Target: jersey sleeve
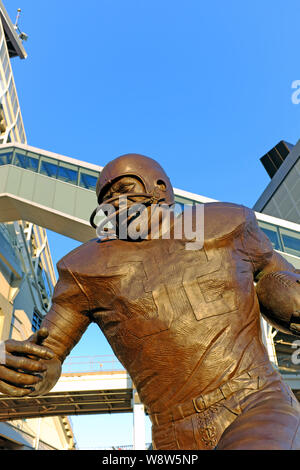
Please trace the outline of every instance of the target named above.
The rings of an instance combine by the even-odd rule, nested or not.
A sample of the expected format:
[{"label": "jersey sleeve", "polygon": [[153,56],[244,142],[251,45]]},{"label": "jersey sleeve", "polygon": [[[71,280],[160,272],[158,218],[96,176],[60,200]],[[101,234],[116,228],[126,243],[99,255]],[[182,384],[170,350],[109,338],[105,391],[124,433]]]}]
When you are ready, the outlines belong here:
[{"label": "jersey sleeve", "polygon": [[51,307],[49,311],[42,322],[41,327],[47,328],[49,332],[49,336],[43,341],[43,345],[49,347],[57,356],[62,362],[79,340],[86,329],[91,322],[89,315],[89,300],[83,288],[79,283],[76,278],[62,259],[57,265],[59,278],[54,290]]},{"label": "jersey sleeve", "polygon": [[255,214],[251,209],[245,208],[245,225],[242,238],[243,250],[252,266],[255,280],[258,280],[267,273],[279,271],[283,271],[296,272],[294,266],[287,261],[278,253],[274,250],[269,239],[261,229],[258,224]]}]

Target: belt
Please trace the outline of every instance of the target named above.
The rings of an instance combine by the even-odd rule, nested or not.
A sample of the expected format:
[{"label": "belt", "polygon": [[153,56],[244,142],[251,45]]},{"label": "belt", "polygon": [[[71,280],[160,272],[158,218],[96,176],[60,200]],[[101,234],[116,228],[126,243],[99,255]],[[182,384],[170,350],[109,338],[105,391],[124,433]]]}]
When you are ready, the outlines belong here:
[{"label": "belt", "polygon": [[206,394],[203,394],[184,403],[176,405],[166,412],[158,413],[148,413],[153,425],[162,425],[172,421],[174,421],[185,418],[195,413],[199,413],[210,407],[210,406],[228,398],[235,392],[244,388],[254,390],[258,390],[263,383],[259,379],[275,373],[275,371],[271,364],[263,364],[239,375],[222,384],[216,389]]}]

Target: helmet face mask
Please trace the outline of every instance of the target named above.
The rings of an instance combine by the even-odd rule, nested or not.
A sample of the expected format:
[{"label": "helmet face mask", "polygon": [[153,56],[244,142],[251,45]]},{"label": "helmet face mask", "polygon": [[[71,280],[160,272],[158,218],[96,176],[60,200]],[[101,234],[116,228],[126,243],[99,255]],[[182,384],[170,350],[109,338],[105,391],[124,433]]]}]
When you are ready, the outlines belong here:
[{"label": "helmet face mask", "polygon": [[[105,166],[100,175],[97,183],[96,192],[99,206],[93,212],[90,219],[91,225],[97,229],[97,234],[108,233],[104,228],[110,220],[117,216],[119,220],[125,214],[125,223],[129,222],[127,211],[137,205],[143,204],[146,208],[154,204],[164,204],[170,206],[174,205],[174,193],[169,179],[159,164],[151,158],[135,154],[129,154],[120,157],[110,162]],[[97,228],[94,222],[94,218],[100,210],[103,210],[106,205],[113,205],[116,211],[105,218]],[[116,224],[115,231],[115,235],[118,236],[118,224]]]},{"label": "helmet face mask", "polygon": [[[145,187],[143,182],[137,177],[133,175],[125,175],[117,178],[110,183],[103,187],[98,197],[98,203],[101,204],[108,201],[110,199],[115,199],[117,195],[124,197],[128,194],[132,193],[136,194],[136,198],[140,197],[141,201],[139,202],[143,202],[145,198]],[[142,195],[143,196],[138,196],[138,193]]]}]

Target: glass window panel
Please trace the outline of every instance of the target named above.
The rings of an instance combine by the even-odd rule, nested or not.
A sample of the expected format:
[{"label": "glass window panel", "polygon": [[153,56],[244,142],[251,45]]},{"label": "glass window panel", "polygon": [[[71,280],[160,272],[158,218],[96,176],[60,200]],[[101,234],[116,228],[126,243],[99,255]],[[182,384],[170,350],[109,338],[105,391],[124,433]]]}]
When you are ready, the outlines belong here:
[{"label": "glass window panel", "polygon": [[[270,199],[270,200],[266,206],[264,208],[264,213],[268,214],[269,215],[273,215],[274,217],[278,217],[278,211],[275,204],[273,199]],[[259,223],[260,225],[260,222]]]},{"label": "glass window panel", "polygon": [[38,330],[41,324],[42,320],[42,319],[38,313],[34,310],[32,320],[32,331],[34,331],[34,332]]},{"label": "glass window panel", "polygon": [[291,191],[291,195],[296,202],[300,201],[300,180],[298,177],[298,182],[296,183],[294,187]]},{"label": "glass window panel", "polygon": [[285,179],[285,185],[290,191],[299,181],[299,175],[295,168],[292,168],[288,174]]},{"label": "glass window panel", "polygon": [[37,172],[38,168],[39,160],[38,158],[35,158],[27,156],[27,169],[28,169],[32,171]]},{"label": "glass window panel", "polygon": [[176,202],[174,206],[173,207],[174,213],[176,217],[183,213],[184,209],[184,204],[182,203]]},{"label": "glass window panel", "polygon": [[9,86],[9,94],[11,98],[11,99],[13,103],[13,90],[14,92],[13,87],[13,81],[11,78]]},{"label": "glass window panel", "polygon": [[11,150],[10,152],[6,152],[0,153],[0,165],[7,165],[12,163],[12,159],[13,153]]},{"label": "glass window panel", "polygon": [[18,129],[19,129],[19,135],[21,142],[23,139],[24,133],[24,129],[22,121],[21,122],[21,123]]},{"label": "glass window panel", "polygon": [[22,168],[26,168],[26,156],[25,154],[17,153],[15,155],[15,162],[14,160],[15,165]]},{"label": "glass window panel", "polygon": [[280,228],[280,231],[284,246],[284,251],[288,253],[296,256],[300,256],[300,233],[298,233],[294,231],[288,229]]},{"label": "glass window panel", "polygon": [[281,214],[281,218],[285,220],[287,219],[287,216],[289,212],[293,207],[295,201],[293,201],[293,200],[290,193],[288,193],[286,197],[282,199],[282,200],[278,206]]},{"label": "glass window panel", "polygon": [[17,121],[17,125],[19,133],[19,135],[21,135],[22,127],[22,122],[21,117],[19,112],[18,120]]},{"label": "glass window panel", "polygon": [[18,102],[19,101],[15,100],[13,106],[14,116],[16,116],[18,111]]},{"label": "glass window panel", "polygon": [[0,55],[1,55],[1,62],[3,62],[6,50],[5,52],[5,41],[2,42],[2,43]]},{"label": "glass window panel", "polygon": [[9,63],[8,62],[5,70],[5,75],[7,83],[9,82],[10,72],[11,72]]},{"label": "glass window panel", "polygon": [[3,104],[4,102],[7,113],[6,114],[8,115],[10,123],[11,125],[13,122],[12,115],[10,109],[7,98],[5,95],[2,99],[3,99]]},{"label": "glass window panel", "polygon": [[56,162],[56,161],[46,157],[42,157],[41,162],[40,173],[47,176],[51,177],[56,178],[58,166]]},{"label": "glass window panel", "polygon": [[97,172],[86,170],[81,170],[80,173],[80,183],[79,181],[80,186],[86,189],[93,190],[97,189],[96,188],[96,184],[98,179],[99,174]]},{"label": "glass window panel", "polygon": [[10,138],[12,142],[15,142],[15,135],[13,130],[12,128],[9,134]]},{"label": "glass window panel", "polygon": [[52,294],[50,290],[47,277],[43,269],[42,274],[42,278],[44,283],[45,289],[49,298],[50,298]]},{"label": "glass window panel", "polygon": [[175,202],[179,204],[188,205],[193,205],[197,202],[193,200],[188,198],[177,196],[175,198]]},{"label": "glass window panel", "polygon": [[15,138],[16,143],[18,140],[17,135],[18,137],[17,131],[17,127],[15,123],[15,126],[13,127]]},{"label": "glass window panel", "polygon": [[26,139],[25,136],[24,128],[22,128],[21,136],[21,140],[24,144]]},{"label": "glass window panel", "polygon": [[278,232],[277,227],[267,223],[259,221],[258,224],[261,229],[267,236],[271,242],[274,249],[281,251],[283,251],[280,241],[279,235]]},{"label": "glass window panel", "polygon": [[4,72],[6,69],[6,65],[7,67],[8,61],[7,54],[4,54],[2,64]]},{"label": "glass window panel", "polygon": [[276,203],[279,205],[283,198],[285,198],[287,194],[286,188],[285,187],[282,183],[276,191],[273,197],[274,197]]},{"label": "glass window panel", "polygon": [[28,156],[24,154],[16,152],[15,157],[15,165],[21,167],[25,169],[28,169],[32,171],[37,172],[39,160],[37,157]]},{"label": "glass window panel", "polygon": [[57,178],[62,181],[77,185],[78,173],[78,168],[74,165],[69,164],[60,162],[59,164]]},{"label": "glass window panel", "polygon": [[292,208],[289,212],[286,219],[290,221],[298,224],[300,219],[300,206],[298,211],[297,208]]},{"label": "glass window panel", "polygon": [[13,79],[11,79],[9,89],[9,93],[11,97],[12,106],[13,105],[14,105],[17,98],[16,93],[15,87],[14,84]]}]

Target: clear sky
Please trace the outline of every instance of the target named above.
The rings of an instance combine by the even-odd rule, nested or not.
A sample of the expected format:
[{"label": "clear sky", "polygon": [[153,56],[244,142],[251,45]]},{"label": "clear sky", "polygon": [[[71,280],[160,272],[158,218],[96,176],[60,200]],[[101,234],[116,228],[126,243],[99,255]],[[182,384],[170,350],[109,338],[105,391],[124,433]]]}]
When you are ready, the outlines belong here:
[{"label": "clear sky", "polygon": [[[142,153],[160,161],[175,187],[219,200],[239,203],[252,207],[270,180],[258,159],[282,139],[295,144],[300,137],[300,105],[292,103],[292,82],[300,79],[299,60],[299,0],[207,1],[195,0],[87,0],[3,0],[13,21],[19,6],[22,10],[20,26],[30,37],[25,47],[29,55],[25,62],[14,58],[13,67],[28,141],[31,145],[104,166],[112,158],[128,152]],[[131,443],[131,415],[71,418],[79,445],[90,447]],[[111,350],[102,335],[92,326],[71,355],[109,354]],[[49,232],[50,245],[54,263],[79,243]]]}]

